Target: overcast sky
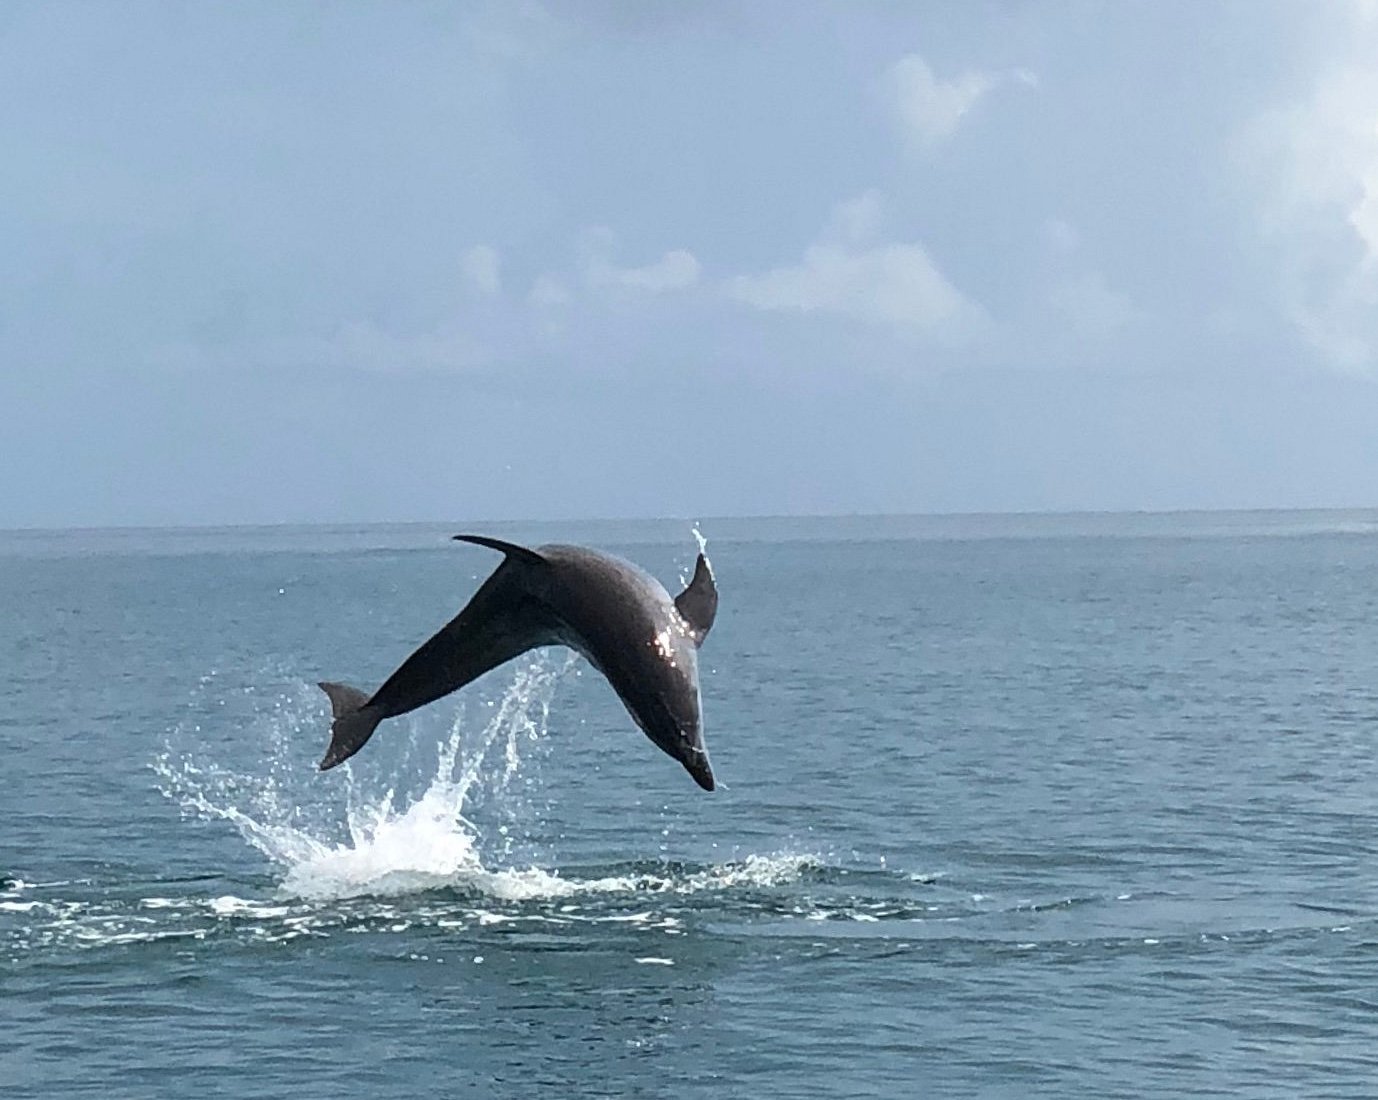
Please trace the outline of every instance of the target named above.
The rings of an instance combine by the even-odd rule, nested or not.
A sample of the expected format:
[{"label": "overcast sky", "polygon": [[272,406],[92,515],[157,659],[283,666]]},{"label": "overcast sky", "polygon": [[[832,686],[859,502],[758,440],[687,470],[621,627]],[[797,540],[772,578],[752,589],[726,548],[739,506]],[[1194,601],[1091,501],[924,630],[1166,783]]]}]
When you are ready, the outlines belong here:
[{"label": "overcast sky", "polygon": [[1133,2],[322,4],[6,4],[0,7],[0,527],[672,515],[1378,505],[1378,4],[1346,0]]}]

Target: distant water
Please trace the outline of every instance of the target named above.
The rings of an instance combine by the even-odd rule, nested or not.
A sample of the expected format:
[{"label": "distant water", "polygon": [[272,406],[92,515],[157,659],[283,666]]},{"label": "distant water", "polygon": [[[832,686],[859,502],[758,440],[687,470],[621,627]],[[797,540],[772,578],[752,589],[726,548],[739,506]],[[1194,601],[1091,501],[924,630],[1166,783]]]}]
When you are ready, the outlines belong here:
[{"label": "distant water", "polygon": [[[0,533],[0,1097],[198,1097],[1373,1097],[1378,1089],[1378,512],[719,521],[704,524],[723,602],[703,655],[707,739],[723,789],[707,795],[634,729],[602,678],[560,649],[529,655],[437,705],[387,724],[350,766],[317,774],[328,722],[321,676],[375,685],[460,605],[496,561],[435,526]],[[660,523],[484,527],[515,539],[589,541],[635,558],[672,586],[693,564],[689,525]]]}]

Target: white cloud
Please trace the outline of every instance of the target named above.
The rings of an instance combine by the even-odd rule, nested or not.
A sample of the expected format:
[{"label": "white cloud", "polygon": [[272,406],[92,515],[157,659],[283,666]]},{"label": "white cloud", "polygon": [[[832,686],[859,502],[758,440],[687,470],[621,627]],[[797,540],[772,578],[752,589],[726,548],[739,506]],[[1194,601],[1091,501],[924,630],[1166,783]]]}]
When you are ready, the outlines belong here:
[{"label": "white cloud", "polygon": [[495,249],[486,245],[476,245],[465,251],[461,258],[461,269],[466,280],[471,287],[485,294],[497,294],[501,290],[500,267],[500,257]]},{"label": "white cloud", "polygon": [[640,267],[620,268],[605,262],[590,268],[590,274],[594,282],[657,293],[690,288],[698,282],[700,275],[700,264],[690,252],[683,250],[673,250],[666,253],[656,262]]},{"label": "white cloud", "polygon": [[839,204],[834,211],[824,235],[825,239],[833,240],[852,245],[861,245],[875,240],[883,226],[885,214],[883,197],[877,189],[870,189],[854,199]]},{"label": "white cloud", "polygon": [[947,80],[940,79],[920,54],[909,54],[889,68],[879,79],[880,95],[908,139],[920,148],[929,148],[950,137],[987,94],[1002,84],[1012,81],[1031,87],[1037,86],[1037,77],[1026,69],[1003,73],[968,71]]},{"label": "white cloud", "polygon": [[692,253],[682,249],[668,251],[658,260],[644,266],[624,267],[615,264],[609,257],[616,243],[615,235],[605,227],[594,227],[581,234],[580,249],[583,255],[583,276],[587,286],[598,289],[617,289],[656,294],[688,289],[699,282],[702,267]]},{"label": "white cloud", "polygon": [[1319,76],[1304,96],[1254,119],[1234,148],[1241,168],[1259,197],[1259,227],[1274,259],[1281,307],[1288,320],[1335,368],[1360,372],[1378,372],[1378,63],[1378,24],[1373,23],[1373,5],[1354,4],[1347,46],[1353,57]]},{"label": "white cloud", "polygon": [[821,239],[807,248],[800,263],[778,267],[760,274],[738,276],[726,282],[725,293],[734,300],[765,311],[832,314],[911,335],[948,330],[960,322],[973,320],[980,312],[942,274],[920,242],[864,243],[856,237],[858,228],[874,233],[880,208],[879,196],[872,193],[839,207]]}]

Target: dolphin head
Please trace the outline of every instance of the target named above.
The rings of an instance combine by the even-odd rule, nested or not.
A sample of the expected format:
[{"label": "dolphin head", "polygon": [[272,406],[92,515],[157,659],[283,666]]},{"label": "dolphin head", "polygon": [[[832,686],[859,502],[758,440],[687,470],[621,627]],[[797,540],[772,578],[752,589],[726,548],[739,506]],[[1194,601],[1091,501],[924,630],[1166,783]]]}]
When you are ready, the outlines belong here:
[{"label": "dolphin head", "polygon": [[628,708],[634,721],[660,749],[678,761],[702,789],[709,791],[715,790],[715,782],[708,754],[704,746],[698,708],[695,704],[692,720],[686,720],[681,712],[666,699],[660,698],[645,702],[635,708]]},{"label": "dolphin head", "polygon": [[699,747],[694,752],[692,759],[682,759],[681,761],[691,776],[700,787],[708,792],[715,789],[715,782],[711,767],[706,751]]},{"label": "dolphin head", "polygon": [[678,761],[702,789],[713,791],[715,782],[703,739],[696,649],[714,622],[717,598],[710,567],[700,554],[694,581],[676,601],[656,579],[628,561],[579,547],[551,543],[525,553],[535,561],[517,560],[518,582],[530,603],[543,609],[551,624],[549,639],[576,649],[608,680],[637,726],[664,752]]},{"label": "dolphin head", "polygon": [[696,648],[689,636],[676,628],[660,631],[652,642],[610,676],[631,717],[654,744],[681,764],[700,787],[711,792],[716,786],[703,738]]},{"label": "dolphin head", "polygon": [[651,712],[643,717],[634,713],[633,717],[656,745],[680,763],[699,786],[706,791],[714,790],[715,782],[709,758],[703,743],[701,725],[697,720],[690,724],[682,724],[677,721],[664,722],[664,715],[669,710],[659,711],[653,708]]}]

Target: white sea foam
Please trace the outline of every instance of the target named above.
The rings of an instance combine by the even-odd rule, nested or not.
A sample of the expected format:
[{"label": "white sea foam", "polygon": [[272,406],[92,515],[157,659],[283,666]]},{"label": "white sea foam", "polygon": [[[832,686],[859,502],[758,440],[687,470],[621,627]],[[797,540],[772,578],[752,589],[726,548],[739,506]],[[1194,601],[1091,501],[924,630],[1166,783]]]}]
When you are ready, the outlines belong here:
[{"label": "white sea foam", "polygon": [[291,912],[287,906],[266,905],[261,902],[230,895],[210,899],[208,905],[211,912],[218,916],[240,916],[258,919],[265,919],[286,916]]}]

